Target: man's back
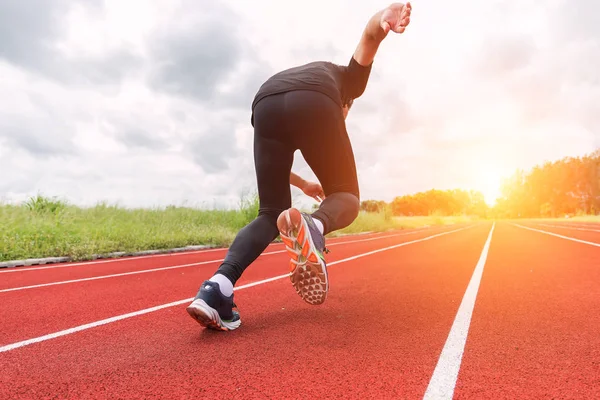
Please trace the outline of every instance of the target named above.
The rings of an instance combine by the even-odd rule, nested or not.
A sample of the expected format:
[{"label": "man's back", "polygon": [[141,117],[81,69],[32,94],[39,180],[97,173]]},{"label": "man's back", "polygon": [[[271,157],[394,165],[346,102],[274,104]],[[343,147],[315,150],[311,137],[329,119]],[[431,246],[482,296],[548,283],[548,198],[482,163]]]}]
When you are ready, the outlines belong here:
[{"label": "man's back", "polygon": [[270,77],[259,89],[252,104],[252,110],[258,101],[267,96],[294,90],[311,90],[320,92],[326,94],[342,107],[342,100],[343,68],[330,62],[317,61],[284,70]]}]

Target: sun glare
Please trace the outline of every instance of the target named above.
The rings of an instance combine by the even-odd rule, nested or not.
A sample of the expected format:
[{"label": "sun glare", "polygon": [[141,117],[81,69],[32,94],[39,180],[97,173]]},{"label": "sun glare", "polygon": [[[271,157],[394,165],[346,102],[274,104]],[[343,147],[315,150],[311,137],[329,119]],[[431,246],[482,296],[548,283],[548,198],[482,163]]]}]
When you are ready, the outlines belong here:
[{"label": "sun glare", "polygon": [[479,191],[483,194],[485,201],[490,207],[495,205],[496,201],[501,193],[501,185],[505,175],[500,168],[490,166],[481,168],[478,174],[477,185],[475,189]]},{"label": "sun glare", "polygon": [[491,207],[495,205],[497,199],[500,195],[499,182],[497,187],[496,185],[495,185],[490,182],[490,184],[486,187],[481,190],[483,194],[486,204]]}]

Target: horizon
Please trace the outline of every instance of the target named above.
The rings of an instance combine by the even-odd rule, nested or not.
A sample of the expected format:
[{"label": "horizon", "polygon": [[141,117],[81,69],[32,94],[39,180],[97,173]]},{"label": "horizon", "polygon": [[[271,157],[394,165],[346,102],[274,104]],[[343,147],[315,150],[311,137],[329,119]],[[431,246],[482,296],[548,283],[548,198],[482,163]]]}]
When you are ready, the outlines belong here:
[{"label": "horizon", "polygon": [[[542,167],[548,163],[554,163],[571,159],[579,159],[600,154],[600,147],[593,152],[575,156],[569,155],[563,157],[559,159],[549,160],[544,160],[539,164],[537,164],[528,170],[518,169],[507,175],[495,175],[487,174],[485,170],[480,171],[480,177],[484,178],[484,190],[478,189],[455,187],[441,189],[433,187],[419,192],[405,193],[396,194],[390,201],[374,198],[362,198],[361,203],[372,201],[378,202],[382,201],[389,205],[397,198],[416,195],[437,190],[445,191],[460,190],[479,193],[483,196],[485,203],[488,208],[493,209],[499,205],[497,202],[503,198],[502,190],[501,188],[503,183],[508,181],[518,173],[522,172],[526,175],[530,174],[534,168]],[[175,207],[220,210],[230,210],[239,208],[243,202],[248,201],[248,198],[258,198],[256,191],[252,192],[248,192],[240,193],[236,205],[232,206],[232,203],[226,204],[219,204],[213,200],[212,207],[207,207],[205,202],[200,203],[185,199],[178,203],[166,204],[158,204],[140,207],[123,205],[118,202],[111,202],[104,199],[98,199],[95,203],[81,204],[75,203],[64,197],[38,192],[18,201],[7,201],[0,196],[0,205],[6,204],[11,205],[24,205],[38,197],[53,201],[58,201],[66,204],[84,208],[94,207],[102,205],[120,207],[130,209],[147,209]],[[303,201],[296,198],[294,202],[302,206],[307,207],[318,203],[307,198]],[[491,176],[498,179],[485,180]]]}]

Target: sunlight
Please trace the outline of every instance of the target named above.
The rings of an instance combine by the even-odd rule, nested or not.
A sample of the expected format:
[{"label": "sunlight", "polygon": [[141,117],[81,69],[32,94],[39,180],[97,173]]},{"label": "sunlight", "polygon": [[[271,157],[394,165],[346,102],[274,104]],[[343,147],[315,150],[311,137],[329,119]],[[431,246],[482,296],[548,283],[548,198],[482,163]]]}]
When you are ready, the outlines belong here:
[{"label": "sunlight", "polygon": [[489,185],[481,190],[483,194],[485,201],[488,206],[493,207],[496,203],[497,198],[500,196],[500,183],[498,182],[497,184],[491,181],[490,181]]},{"label": "sunlight", "polygon": [[495,205],[497,200],[501,193],[501,187],[503,179],[507,174],[499,167],[492,165],[482,165],[477,174],[477,185],[476,190],[481,191],[487,204],[491,207]]}]

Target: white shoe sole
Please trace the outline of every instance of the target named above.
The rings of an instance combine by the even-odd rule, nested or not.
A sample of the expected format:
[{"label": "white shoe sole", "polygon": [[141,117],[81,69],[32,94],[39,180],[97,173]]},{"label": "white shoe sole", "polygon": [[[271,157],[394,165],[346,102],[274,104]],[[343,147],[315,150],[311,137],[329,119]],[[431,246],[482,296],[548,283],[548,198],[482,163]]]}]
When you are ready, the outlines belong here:
[{"label": "white shoe sole", "polygon": [[[312,305],[321,305],[326,299],[329,287],[328,276],[325,262],[318,256],[316,247],[312,239],[307,222],[298,210],[292,209],[294,213],[298,213],[295,218],[290,215],[290,210],[285,211],[279,216],[278,226],[282,239],[291,258],[290,263],[290,279],[298,295],[306,302]],[[296,221],[292,222],[292,219],[297,219],[299,214],[300,222]]]},{"label": "white shoe sole", "polygon": [[211,307],[202,299],[195,299],[186,309],[186,310],[190,316],[196,320],[199,324],[205,327],[217,330],[230,331],[238,328],[241,324],[241,319],[234,321],[225,321],[221,319],[217,311]]}]

